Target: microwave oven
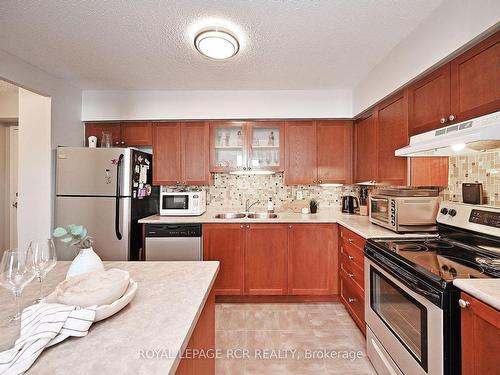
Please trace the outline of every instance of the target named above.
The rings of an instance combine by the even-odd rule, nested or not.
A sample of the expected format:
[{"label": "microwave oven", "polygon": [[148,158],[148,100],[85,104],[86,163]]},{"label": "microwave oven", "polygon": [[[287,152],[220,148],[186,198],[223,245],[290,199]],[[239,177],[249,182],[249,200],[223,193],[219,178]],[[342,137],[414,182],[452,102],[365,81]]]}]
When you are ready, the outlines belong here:
[{"label": "microwave oven", "polygon": [[425,196],[400,196],[378,195],[374,195],[370,197],[370,221],[398,233],[407,232],[432,231],[436,231],[436,219],[439,207],[439,197]]},{"label": "microwave oven", "polygon": [[161,216],[198,216],[203,214],[206,210],[206,192],[202,190],[201,191],[175,192],[169,192],[167,188],[162,186],[160,194],[160,207],[159,211]]}]

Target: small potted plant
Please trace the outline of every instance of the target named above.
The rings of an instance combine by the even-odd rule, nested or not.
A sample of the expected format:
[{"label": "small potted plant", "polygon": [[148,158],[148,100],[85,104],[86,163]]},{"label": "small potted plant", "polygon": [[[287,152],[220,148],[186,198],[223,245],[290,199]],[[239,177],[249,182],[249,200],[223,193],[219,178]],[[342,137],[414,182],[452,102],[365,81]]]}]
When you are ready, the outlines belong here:
[{"label": "small potted plant", "polygon": [[65,227],[59,227],[54,230],[53,237],[59,240],[68,247],[72,247],[79,251],[71,264],[66,276],[66,279],[83,273],[104,271],[104,267],[101,259],[94,251],[92,247],[93,240],[88,234],[87,229],[81,225],[70,224]]},{"label": "small potted plant", "polygon": [[317,213],[318,207],[318,201],[314,198],[310,200],[309,205],[310,213],[313,214]]}]

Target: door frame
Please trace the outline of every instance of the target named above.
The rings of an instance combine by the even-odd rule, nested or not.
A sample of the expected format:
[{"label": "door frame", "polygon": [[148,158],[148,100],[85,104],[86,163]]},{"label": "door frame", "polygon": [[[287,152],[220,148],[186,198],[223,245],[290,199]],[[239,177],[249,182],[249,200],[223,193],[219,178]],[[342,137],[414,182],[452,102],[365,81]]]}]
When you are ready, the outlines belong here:
[{"label": "door frame", "polygon": [[[9,220],[9,247],[13,248],[17,247],[17,215],[13,215],[17,208],[12,206],[14,202],[18,203],[18,186],[14,186],[14,177],[17,177],[16,181],[18,185],[18,158],[19,150],[18,146],[19,136],[19,125],[10,126],[8,131],[9,135],[9,184],[8,188]],[[13,161],[15,157],[16,163],[16,168],[13,168]],[[13,149],[14,141],[16,141],[17,148]]]}]

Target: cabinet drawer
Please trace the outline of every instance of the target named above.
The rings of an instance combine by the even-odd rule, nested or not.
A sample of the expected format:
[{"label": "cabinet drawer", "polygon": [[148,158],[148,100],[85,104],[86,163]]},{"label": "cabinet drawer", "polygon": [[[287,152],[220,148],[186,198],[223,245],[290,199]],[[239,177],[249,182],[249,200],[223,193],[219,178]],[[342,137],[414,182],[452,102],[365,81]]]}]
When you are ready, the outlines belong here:
[{"label": "cabinet drawer", "polygon": [[342,240],[346,245],[350,244],[356,246],[361,252],[362,254],[365,244],[366,240],[362,237],[347,229],[343,227],[341,227],[340,231],[340,235]]},{"label": "cabinet drawer", "polygon": [[364,293],[364,273],[363,268],[358,267],[358,265],[352,261],[348,260],[346,252],[340,253],[340,273],[345,279],[350,280],[354,283],[360,292],[360,293]]},{"label": "cabinet drawer", "polygon": [[359,268],[364,269],[364,253],[362,249],[351,243],[347,242],[345,238],[341,240],[340,247],[340,253],[341,259],[345,259],[346,264],[356,264]]},{"label": "cabinet drawer", "polygon": [[341,299],[355,322],[361,330],[365,333],[366,327],[365,329],[364,306],[364,296],[360,293],[355,285],[350,279],[346,279],[342,274],[340,279],[341,291]]}]

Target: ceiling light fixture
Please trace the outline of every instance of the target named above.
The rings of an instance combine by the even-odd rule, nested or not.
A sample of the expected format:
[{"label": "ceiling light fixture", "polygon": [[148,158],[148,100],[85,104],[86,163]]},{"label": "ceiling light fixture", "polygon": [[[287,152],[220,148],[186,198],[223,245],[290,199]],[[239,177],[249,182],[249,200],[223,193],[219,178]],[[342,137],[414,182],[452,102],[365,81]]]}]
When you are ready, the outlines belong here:
[{"label": "ceiling light fixture", "polygon": [[197,50],[206,57],[217,60],[222,60],[230,58],[236,54],[239,50],[239,43],[235,36],[227,30],[216,27],[206,29],[198,33],[195,38],[194,43]]}]

